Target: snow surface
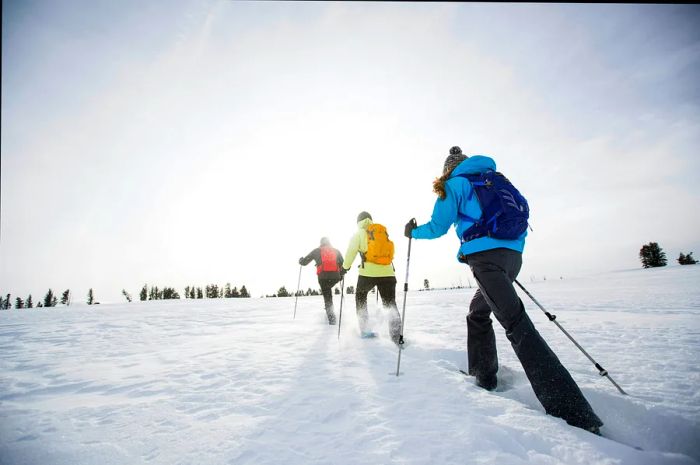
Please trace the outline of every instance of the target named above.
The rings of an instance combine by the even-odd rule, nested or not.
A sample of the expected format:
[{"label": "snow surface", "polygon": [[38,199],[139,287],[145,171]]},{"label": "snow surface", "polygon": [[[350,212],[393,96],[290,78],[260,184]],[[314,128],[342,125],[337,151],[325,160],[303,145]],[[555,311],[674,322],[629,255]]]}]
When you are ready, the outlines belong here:
[{"label": "snow surface", "polygon": [[[395,376],[397,355],[378,308],[371,308],[379,338],[359,339],[352,295],[344,300],[340,340],[336,328],[326,325],[320,297],[300,297],[294,321],[294,298],[187,300],[0,312],[0,464],[213,464],[636,464],[697,464],[700,459],[700,351],[700,266],[670,266],[662,269],[625,271],[589,277],[523,284],[609,373],[630,395],[622,396],[524,294],[523,299],[534,323],[571,373],[605,424],[602,438],[567,425],[562,420],[544,414],[499,326],[497,336],[501,366],[498,391],[488,393],[457,371],[466,366],[464,318],[473,289],[408,293],[405,334],[408,344],[402,356],[400,377]],[[401,282],[397,287],[400,310],[403,299]]]}]

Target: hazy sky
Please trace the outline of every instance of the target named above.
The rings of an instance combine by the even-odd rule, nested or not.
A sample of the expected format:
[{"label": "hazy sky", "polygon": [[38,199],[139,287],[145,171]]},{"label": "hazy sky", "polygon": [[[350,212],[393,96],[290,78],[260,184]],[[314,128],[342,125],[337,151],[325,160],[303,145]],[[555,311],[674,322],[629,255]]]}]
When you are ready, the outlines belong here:
[{"label": "hazy sky", "polygon": [[[680,252],[700,252],[700,6],[669,5],[251,2],[197,1],[4,1],[2,21],[2,98],[0,292],[40,299],[49,287],[60,293],[69,287],[80,301],[92,286],[99,301],[119,301],[122,287],[136,295],[143,284],[165,286],[246,285],[254,296],[297,287],[298,261],[326,235],[343,253],[354,230],[356,214],[365,209],[387,227],[396,244],[397,279],[404,282],[407,246],[402,229],[408,218],[428,221],[435,198],[430,188],[451,146],[490,156],[530,201],[532,228],[524,255],[523,279],[566,276],[640,267],[638,251],[645,242],[658,241],[673,264]],[[455,260],[458,242],[453,230],[439,240],[412,243],[410,288],[418,288],[427,277],[435,287],[464,283],[471,274]],[[303,270],[302,288],[317,287],[312,265]]]}]

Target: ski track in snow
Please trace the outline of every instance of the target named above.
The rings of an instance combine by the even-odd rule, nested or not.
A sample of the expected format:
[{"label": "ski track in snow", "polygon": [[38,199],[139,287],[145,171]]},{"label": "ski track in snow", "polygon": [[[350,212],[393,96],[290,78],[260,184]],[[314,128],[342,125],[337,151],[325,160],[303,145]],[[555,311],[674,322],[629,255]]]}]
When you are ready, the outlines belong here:
[{"label": "ski track in snow", "polygon": [[341,333],[326,325],[320,297],[299,298],[296,319],[292,320],[294,298],[175,301],[0,312],[0,464],[373,464],[593,464],[697,464],[700,459],[699,395],[700,267],[669,267],[665,269],[611,273],[596,277],[523,284],[631,396],[622,396],[523,294],[523,300],[536,326],[568,368],[605,424],[602,438],[572,427],[544,413],[500,327],[496,327],[500,367],[498,389],[492,394],[475,387],[473,379],[458,372],[466,367],[466,328],[464,320],[473,289],[408,293],[401,375],[396,377],[397,350],[388,338],[386,325],[370,294],[370,310],[379,338],[360,340],[351,295],[344,300]]}]

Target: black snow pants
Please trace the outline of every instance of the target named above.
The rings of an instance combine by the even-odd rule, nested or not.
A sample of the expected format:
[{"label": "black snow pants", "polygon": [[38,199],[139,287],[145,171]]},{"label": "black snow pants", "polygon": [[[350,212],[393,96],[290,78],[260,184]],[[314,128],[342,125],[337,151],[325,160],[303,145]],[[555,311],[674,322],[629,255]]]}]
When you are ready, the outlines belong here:
[{"label": "black snow pants", "polygon": [[391,337],[394,342],[398,343],[401,330],[401,318],[396,304],[395,291],[397,281],[394,276],[380,277],[368,277],[360,275],[358,278],[355,298],[356,302],[356,312],[361,332],[369,331],[369,317],[367,309],[367,297],[372,288],[376,286],[382,301],[384,307],[389,313],[388,323]]},{"label": "black snow pants", "polygon": [[336,324],[336,317],[334,311],[333,301],[332,294],[332,289],[334,285],[341,281],[339,278],[333,278],[329,279],[325,278],[319,278],[318,281],[320,286],[324,301],[324,305],[328,320],[329,324],[332,325]]},{"label": "black snow pants", "polygon": [[491,312],[503,327],[512,346],[538,399],[548,414],[564,419],[569,424],[586,429],[602,426],[602,422],[592,408],[569,373],[536,329],[525,311],[513,285],[522,265],[522,254],[511,249],[499,248],[468,255],[462,258],[470,267],[479,287],[473,297],[467,317],[467,342],[469,373],[480,379],[495,377],[498,367],[495,336],[490,316]]}]

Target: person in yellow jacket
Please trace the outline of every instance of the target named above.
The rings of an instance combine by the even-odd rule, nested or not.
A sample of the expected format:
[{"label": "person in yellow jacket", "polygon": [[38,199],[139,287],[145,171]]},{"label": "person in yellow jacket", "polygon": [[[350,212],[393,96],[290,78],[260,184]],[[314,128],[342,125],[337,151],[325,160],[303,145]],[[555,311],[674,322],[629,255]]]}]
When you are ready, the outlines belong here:
[{"label": "person in yellow jacket", "polygon": [[364,210],[357,217],[358,230],[350,240],[342,267],[346,272],[350,269],[357,255],[361,255],[361,263],[358,269],[358,278],[355,292],[356,310],[362,338],[375,336],[370,325],[367,307],[367,294],[376,287],[382,300],[383,305],[389,312],[389,331],[393,342],[398,344],[401,330],[401,321],[395,298],[397,282],[393,263],[383,264],[373,262],[365,256],[368,249],[368,227],[373,224],[371,215]]}]

